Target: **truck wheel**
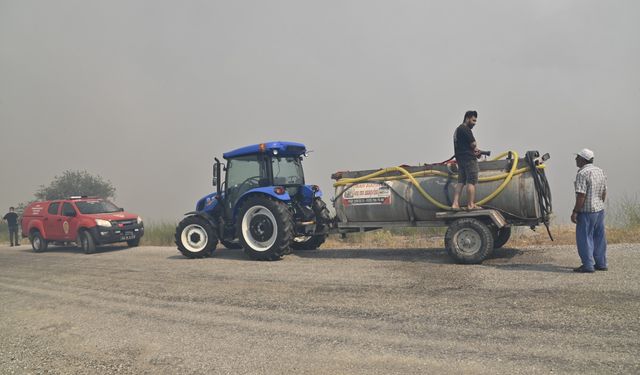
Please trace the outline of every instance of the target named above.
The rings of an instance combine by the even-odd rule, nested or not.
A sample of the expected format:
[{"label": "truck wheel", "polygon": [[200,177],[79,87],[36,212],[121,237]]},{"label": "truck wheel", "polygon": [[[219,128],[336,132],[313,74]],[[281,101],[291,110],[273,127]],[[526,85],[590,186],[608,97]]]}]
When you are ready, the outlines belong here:
[{"label": "truck wheel", "polygon": [[181,221],[176,228],[175,241],[179,251],[185,256],[189,258],[201,258],[211,256],[217,245],[218,241],[215,229],[208,220],[198,216],[188,216]]},{"label": "truck wheel", "polygon": [[43,238],[39,231],[35,231],[30,237],[31,242],[33,250],[33,251],[37,253],[46,251],[48,246],[48,241]]},{"label": "truck wheel", "polygon": [[283,203],[264,196],[249,197],[242,205],[239,211],[237,222],[238,237],[246,254],[253,260],[279,260],[289,248],[293,235],[293,224],[292,215],[287,206]]},{"label": "truck wheel", "polygon": [[135,238],[137,239],[127,241],[127,245],[130,247],[135,247],[139,246],[141,238]]},{"label": "truck wheel", "polygon": [[96,246],[95,245],[95,241],[93,237],[90,232],[86,230],[82,230],[79,234],[80,243],[82,248],[86,255],[87,254],[92,254],[95,250]]},{"label": "truck wheel", "polygon": [[501,248],[507,243],[510,238],[511,234],[511,227],[504,227],[500,229],[497,229],[499,230],[493,232],[494,236],[494,248]]},{"label": "truck wheel", "polygon": [[[324,233],[326,232],[331,221],[331,215],[324,202],[319,198],[315,198],[312,208],[316,216],[316,227],[315,229],[316,233]],[[322,234],[318,235],[295,237],[291,243],[291,248],[294,250],[316,250],[323,244],[328,236],[328,234]]]},{"label": "truck wheel", "polygon": [[238,242],[234,242],[226,240],[220,240],[221,244],[227,249],[241,249],[243,248],[241,244]]},{"label": "truck wheel", "polygon": [[455,259],[458,263],[471,264],[479,264],[489,255],[493,249],[494,244],[492,232],[487,225],[477,219],[469,218],[464,218],[455,221],[449,225],[445,237],[445,247],[450,256]]}]

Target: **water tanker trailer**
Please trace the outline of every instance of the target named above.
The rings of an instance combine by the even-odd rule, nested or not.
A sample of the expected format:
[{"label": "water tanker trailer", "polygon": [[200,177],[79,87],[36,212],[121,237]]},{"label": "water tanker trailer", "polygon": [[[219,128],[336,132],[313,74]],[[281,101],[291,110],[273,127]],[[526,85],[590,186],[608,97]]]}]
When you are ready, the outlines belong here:
[{"label": "water tanker trailer", "polygon": [[[496,248],[502,247],[508,240],[513,226],[527,226],[534,229],[542,223],[548,228],[551,212],[551,196],[544,163],[549,158],[549,154],[541,155],[536,151],[527,152],[521,159],[515,151],[508,151],[491,160],[479,161],[479,182],[476,186],[477,203],[483,209],[465,210],[452,210],[451,203],[457,178],[457,165],[453,162],[387,168],[376,170],[350,171],[333,173],[332,178],[336,180],[334,206],[336,212],[335,227],[340,233],[358,232],[397,227],[446,227],[445,246],[449,254],[459,263],[480,263]],[[461,205],[467,202],[463,193]]]}]

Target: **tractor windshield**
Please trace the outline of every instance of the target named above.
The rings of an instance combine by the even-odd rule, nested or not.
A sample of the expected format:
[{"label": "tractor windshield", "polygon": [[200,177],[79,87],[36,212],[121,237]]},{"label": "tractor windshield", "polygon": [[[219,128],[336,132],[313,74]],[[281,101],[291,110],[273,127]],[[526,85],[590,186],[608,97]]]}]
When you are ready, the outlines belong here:
[{"label": "tractor windshield", "polygon": [[302,165],[300,157],[272,157],[272,165],[273,181],[274,185],[300,185],[304,184],[304,177]]}]

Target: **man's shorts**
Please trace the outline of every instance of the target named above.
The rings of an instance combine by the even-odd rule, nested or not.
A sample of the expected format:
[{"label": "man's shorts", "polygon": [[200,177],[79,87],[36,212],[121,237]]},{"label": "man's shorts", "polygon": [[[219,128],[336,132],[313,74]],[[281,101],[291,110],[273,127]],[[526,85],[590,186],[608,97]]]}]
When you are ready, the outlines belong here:
[{"label": "man's shorts", "polygon": [[478,183],[479,168],[477,159],[471,159],[469,160],[464,160],[458,161],[458,183],[465,184],[470,184],[474,185]]}]

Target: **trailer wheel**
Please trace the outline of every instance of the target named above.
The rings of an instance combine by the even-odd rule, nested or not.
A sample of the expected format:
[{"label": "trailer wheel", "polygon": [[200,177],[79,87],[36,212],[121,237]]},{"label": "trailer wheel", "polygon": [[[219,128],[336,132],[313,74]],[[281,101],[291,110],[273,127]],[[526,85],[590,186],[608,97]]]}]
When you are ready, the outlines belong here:
[{"label": "trailer wheel", "polygon": [[[316,198],[313,203],[312,208],[315,214],[316,225],[315,232],[318,233],[326,233],[328,227],[331,220],[331,215],[324,202],[320,198]],[[295,237],[291,243],[291,248],[294,250],[316,250],[323,244],[328,236],[328,234],[320,234],[318,235]]]},{"label": "trailer wheel", "polygon": [[487,225],[477,219],[469,218],[464,218],[454,221],[448,228],[445,237],[445,247],[450,256],[455,259],[458,263],[471,264],[479,264],[492,252],[494,244],[492,232]]},{"label": "trailer wheel", "polygon": [[48,241],[43,238],[39,231],[36,230],[31,234],[30,239],[32,245],[33,251],[37,253],[46,251],[46,250],[48,246]]},{"label": "trailer wheel", "polygon": [[204,218],[193,215],[185,218],[177,225],[175,236],[175,242],[179,250],[185,257],[192,258],[201,258],[210,256],[217,246],[218,240],[216,232],[210,222]]},{"label": "trailer wheel", "polygon": [[234,242],[227,240],[220,240],[221,244],[227,249],[242,249],[242,245],[238,242]]},{"label": "trailer wheel", "polygon": [[503,228],[496,230],[493,232],[494,236],[493,235],[494,241],[494,247],[495,249],[503,247],[508,241],[510,239],[511,233],[512,232],[511,227],[503,227]]},{"label": "trailer wheel", "polygon": [[255,196],[247,199],[240,207],[237,220],[238,237],[246,255],[255,260],[278,260],[288,251],[293,237],[293,225],[292,214],[284,203],[265,196]]}]

